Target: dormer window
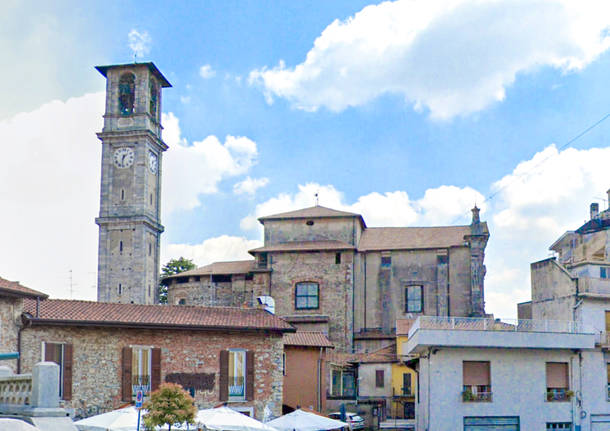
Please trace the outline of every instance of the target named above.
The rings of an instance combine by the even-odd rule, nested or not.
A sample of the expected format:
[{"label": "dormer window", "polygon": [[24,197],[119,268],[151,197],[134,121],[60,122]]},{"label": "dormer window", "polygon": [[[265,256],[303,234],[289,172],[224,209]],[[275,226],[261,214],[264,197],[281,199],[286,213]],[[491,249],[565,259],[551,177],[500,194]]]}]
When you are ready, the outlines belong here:
[{"label": "dormer window", "polygon": [[119,110],[122,115],[130,115],[134,113],[135,95],[135,78],[134,74],[130,73],[125,73],[120,77],[119,84]]}]

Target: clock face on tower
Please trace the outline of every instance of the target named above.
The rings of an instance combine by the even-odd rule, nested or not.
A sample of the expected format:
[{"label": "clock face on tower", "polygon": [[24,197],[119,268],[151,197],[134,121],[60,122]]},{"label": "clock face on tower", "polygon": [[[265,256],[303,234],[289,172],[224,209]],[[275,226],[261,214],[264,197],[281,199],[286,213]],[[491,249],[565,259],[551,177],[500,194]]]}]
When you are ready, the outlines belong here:
[{"label": "clock face on tower", "polygon": [[132,149],[128,147],[122,147],[115,150],[113,158],[113,161],[116,167],[121,168],[126,168],[130,167],[133,163],[134,159],[134,153]]},{"label": "clock face on tower", "polygon": [[151,173],[156,174],[158,166],[158,160],[157,156],[154,152],[150,151],[149,150],[148,157],[148,166],[151,172]]}]

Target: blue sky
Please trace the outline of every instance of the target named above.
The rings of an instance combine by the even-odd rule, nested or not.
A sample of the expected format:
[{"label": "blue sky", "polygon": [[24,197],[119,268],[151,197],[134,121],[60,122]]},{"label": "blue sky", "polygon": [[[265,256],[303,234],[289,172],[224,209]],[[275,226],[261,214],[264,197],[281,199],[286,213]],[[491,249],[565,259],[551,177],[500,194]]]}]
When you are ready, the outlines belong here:
[{"label": "blue sky", "polygon": [[610,15],[603,1],[576,4],[559,0],[476,2],[463,0],[374,2],[349,1],[85,2],[9,2],[0,21],[0,50],[3,54],[2,80],[7,88],[0,109],[0,137],[4,154],[0,161],[0,199],[6,209],[0,216],[0,235],[5,239],[0,254],[0,275],[59,297],[94,299],[98,228],[92,223],[99,207],[99,143],[94,134],[101,129],[104,80],[92,67],[133,61],[133,40],[140,41],[139,61],[153,61],[174,86],[163,94],[164,139],[171,145],[164,159],[162,259],[186,255],[201,266],[215,260],[242,258],[262,239],[255,217],[314,204],[314,192],[320,192],[320,204],[362,213],[370,226],[401,226],[468,223],[470,207],[476,202],[491,226],[486,281],[488,312],[511,317],[517,312],[514,303],[529,298],[528,264],[549,255],[548,247],[564,230],[577,228],[587,217],[589,202],[602,202],[610,185],[610,119],[560,151],[568,140],[610,112],[610,37]]}]

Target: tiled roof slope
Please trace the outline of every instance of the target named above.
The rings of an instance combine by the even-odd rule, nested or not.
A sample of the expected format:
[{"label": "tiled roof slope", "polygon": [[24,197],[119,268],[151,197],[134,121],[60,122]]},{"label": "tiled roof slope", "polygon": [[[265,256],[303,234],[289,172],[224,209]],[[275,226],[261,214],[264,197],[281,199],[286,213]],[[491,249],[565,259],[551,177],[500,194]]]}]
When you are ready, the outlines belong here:
[{"label": "tiled roof slope", "polygon": [[73,300],[51,299],[40,301],[38,309],[38,318],[36,312],[36,301],[26,298],[23,310],[33,316],[29,319],[35,324],[52,324],[106,326],[147,327],[159,327],[204,330],[218,329],[251,330],[265,330],[287,332],[295,332],[294,328],[283,320],[261,309],[248,309],[232,307],[210,307],[175,305],[150,305],[107,303]]},{"label": "tiled roof slope", "polygon": [[284,335],[284,345],[291,346],[319,347],[323,347],[334,348],[334,346],[326,336],[321,332],[296,331],[296,333],[292,333]]},{"label": "tiled roof slope", "polygon": [[249,260],[217,262],[191,270],[169,276],[162,278],[167,279],[178,277],[203,275],[219,274],[245,274],[251,271],[254,267],[254,260]]},{"label": "tiled roof slope", "polygon": [[316,206],[278,214],[261,217],[258,219],[259,221],[283,219],[317,218],[348,217],[362,217],[358,214],[331,209],[319,205]]},{"label": "tiled roof slope", "polygon": [[4,293],[13,296],[31,297],[34,298],[38,297],[47,299],[48,295],[38,291],[23,286],[18,282],[10,281],[0,277],[0,297]]},{"label": "tiled roof slope", "polygon": [[[444,248],[452,246],[460,246],[464,244],[464,237],[471,234],[471,229],[469,225],[464,226],[428,227],[390,227],[368,228],[363,232],[358,246],[358,250],[362,251],[410,249],[435,248]],[[481,223],[483,232],[487,233],[488,231],[486,222]]]},{"label": "tiled roof slope", "polygon": [[257,252],[295,251],[322,250],[342,250],[355,249],[355,247],[350,244],[341,241],[331,240],[320,240],[318,241],[294,241],[266,246],[257,248],[249,251],[250,253]]}]

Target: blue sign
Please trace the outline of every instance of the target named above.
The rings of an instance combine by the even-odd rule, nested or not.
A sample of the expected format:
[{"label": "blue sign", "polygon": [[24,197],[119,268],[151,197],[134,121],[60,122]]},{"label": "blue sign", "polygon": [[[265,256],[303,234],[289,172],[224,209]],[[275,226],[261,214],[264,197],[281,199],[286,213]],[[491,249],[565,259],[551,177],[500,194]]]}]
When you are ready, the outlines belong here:
[{"label": "blue sign", "polygon": [[141,390],[139,390],[136,392],[135,407],[138,408],[138,409],[142,407],[143,399],[143,391]]}]

